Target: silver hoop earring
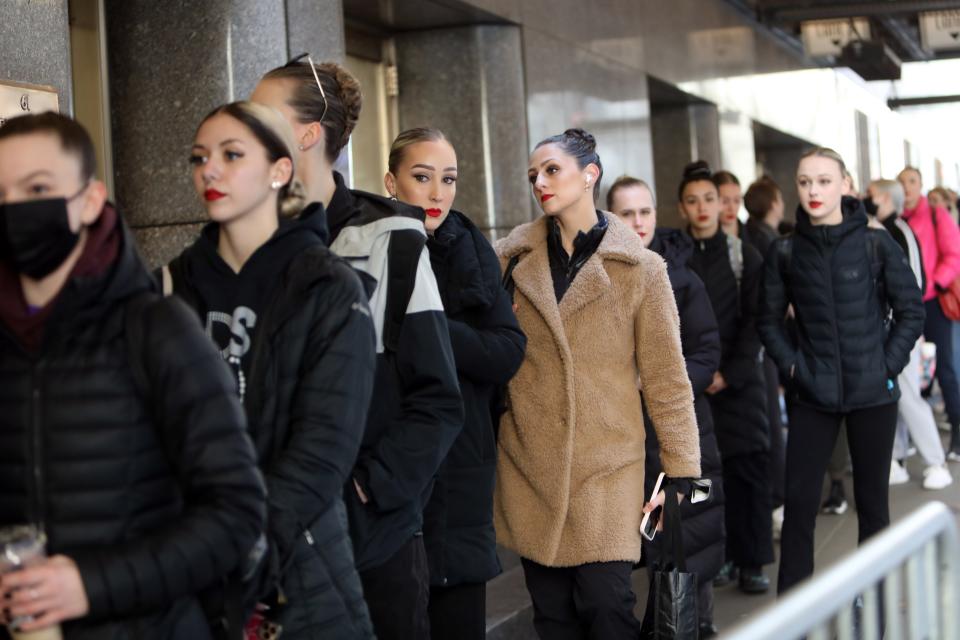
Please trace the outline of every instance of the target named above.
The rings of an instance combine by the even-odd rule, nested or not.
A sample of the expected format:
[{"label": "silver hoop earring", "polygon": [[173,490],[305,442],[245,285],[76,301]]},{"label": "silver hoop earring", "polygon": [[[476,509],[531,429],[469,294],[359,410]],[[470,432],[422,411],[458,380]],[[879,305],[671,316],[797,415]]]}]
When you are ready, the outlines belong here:
[{"label": "silver hoop earring", "polygon": [[392,201],[398,201],[396,196],[395,194],[391,194],[390,199]]},{"label": "silver hoop earring", "polygon": [[278,190],[282,185],[282,183],[278,180],[274,180],[276,181],[271,182],[270,187],[274,190]]}]

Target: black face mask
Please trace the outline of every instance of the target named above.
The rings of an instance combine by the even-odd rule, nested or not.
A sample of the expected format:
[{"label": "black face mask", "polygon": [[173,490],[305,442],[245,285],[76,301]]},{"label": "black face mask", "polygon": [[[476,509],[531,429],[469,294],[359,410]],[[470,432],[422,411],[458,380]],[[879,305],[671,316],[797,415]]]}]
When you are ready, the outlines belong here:
[{"label": "black face mask", "polygon": [[873,216],[877,216],[878,208],[872,197],[868,196],[862,200],[865,209],[867,214]]},{"label": "black face mask", "polygon": [[71,231],[66,204],[80,195],[85,190],[85,186],[71,198],[57,198],[0,204],[0,257],[9,261],[17,272],[34,279],[40,279],[48,275],[58,268],[75,248],[79,240],[79,234]]}]

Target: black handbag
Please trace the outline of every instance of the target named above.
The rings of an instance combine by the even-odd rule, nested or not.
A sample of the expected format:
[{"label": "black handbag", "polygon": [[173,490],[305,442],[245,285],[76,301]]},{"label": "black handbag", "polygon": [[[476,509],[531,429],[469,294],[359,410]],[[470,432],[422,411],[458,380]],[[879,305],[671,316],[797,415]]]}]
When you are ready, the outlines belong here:
[{"label": "black handbag", "polygon": [[664,488],[665,496],[663,511],[663,535],[665,539],[661,539],[659,558],[653,568],[646,613],[643,623],[642,637],[657,640],[697,640],[699,633],[698,600],[698,574],[686,572],[686,559],[683,549],[679,503],[676,486],[668,485]]}]

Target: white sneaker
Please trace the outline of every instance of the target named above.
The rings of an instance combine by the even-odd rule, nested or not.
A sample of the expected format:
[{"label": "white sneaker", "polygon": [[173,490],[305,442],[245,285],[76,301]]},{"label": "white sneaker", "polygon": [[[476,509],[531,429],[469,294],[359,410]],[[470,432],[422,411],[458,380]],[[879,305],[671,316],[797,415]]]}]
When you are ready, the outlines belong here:
[{"label": "white sneaker", "polygon": [[908,471],[899,463],[895,460],[892,460],[889,481],[889,486],[900,485],[909,482],[910,478]]},{"label": "white sneaker", "polygon": [[778,542],[781,538],[784,516],[784,507],[781,506],[772,511],[772,525],[773,539]]},{"label": "white sneaker", "polygon": [[951,475],[945,465],[932,465],[923,470],[923,488],[929,490],[940,490],[952,484],[953,480]]}]

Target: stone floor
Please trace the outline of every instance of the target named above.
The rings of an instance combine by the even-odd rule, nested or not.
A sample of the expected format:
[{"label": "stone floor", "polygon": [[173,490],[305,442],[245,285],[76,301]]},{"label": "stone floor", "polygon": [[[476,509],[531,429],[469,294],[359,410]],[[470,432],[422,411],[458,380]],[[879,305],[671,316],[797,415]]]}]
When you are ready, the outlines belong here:
[{"label": "stone floor", "polygon": [[[532,612],[529,598],[524,585],[522,571],[516,556],[504,551],[501,555],[505,572],[488,585],[487,638],[491,640],[536,640],[532,625]],[[920,484],[923,464],[917,455],[906,462],[912,479],[908,484],[891,487],[890,494],[891,518],[896,521],[926,502],[938,500],[947,504],[960,519],[960,463],[949,463],[950,469],[957,480],[949,487],[940,491],[924,491]],[[818,571],[826,568],[852,551],[856,547],[857,527],[855,506],[852,502],[852,485],[849,475],[846,479],[847,494],[851,509],[841,516],[821,515],[817,522],[815,559]],[[738,623],[774,601],[774,589],[764,596],[747,596],[731,586],[715,591],[715,622],[721,631],[730,629]],[[641,570],[634,573],[634,581],[639,603],[644,603],[646,596],[646,572]],[[775,584],[776,565],[770,565],[765,570]],[[641,608],[636,614],[643,616]]]}]

